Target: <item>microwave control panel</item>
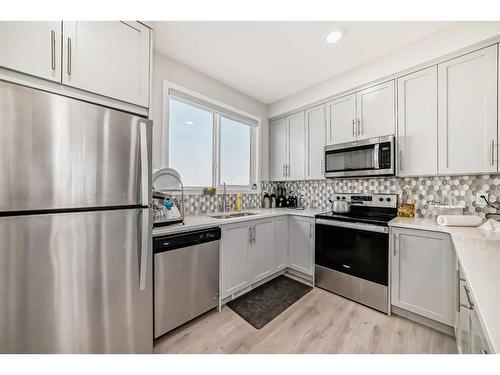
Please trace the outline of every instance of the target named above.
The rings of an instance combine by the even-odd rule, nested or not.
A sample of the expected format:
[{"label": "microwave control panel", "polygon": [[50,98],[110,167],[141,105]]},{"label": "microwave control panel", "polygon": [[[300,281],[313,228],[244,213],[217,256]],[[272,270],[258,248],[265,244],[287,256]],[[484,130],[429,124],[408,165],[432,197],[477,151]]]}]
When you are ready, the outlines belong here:
[{"label": "microwave control panel", "polygon": [[387,169],[391,168],[391,146],[390,142],[385,142],[380,144],[379,149],[379,168],[382,169]]}]

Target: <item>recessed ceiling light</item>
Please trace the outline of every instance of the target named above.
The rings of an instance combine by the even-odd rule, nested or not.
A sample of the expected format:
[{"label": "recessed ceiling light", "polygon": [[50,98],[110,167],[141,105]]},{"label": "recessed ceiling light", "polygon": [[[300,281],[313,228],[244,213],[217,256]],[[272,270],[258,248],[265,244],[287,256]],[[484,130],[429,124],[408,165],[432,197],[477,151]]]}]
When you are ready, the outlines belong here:
[{"label": "recessed ceiling light", "polygon": [[332,44],[338,42],[343,36],[343,30],[339,28],[336,29],[327,34],[326,38],[326,42],[330,44]]},{"label": "recessed ceiling light", "polygon": [[186,121],[185,124],[190,125],[194,125],[194,122],[190,121]]}]

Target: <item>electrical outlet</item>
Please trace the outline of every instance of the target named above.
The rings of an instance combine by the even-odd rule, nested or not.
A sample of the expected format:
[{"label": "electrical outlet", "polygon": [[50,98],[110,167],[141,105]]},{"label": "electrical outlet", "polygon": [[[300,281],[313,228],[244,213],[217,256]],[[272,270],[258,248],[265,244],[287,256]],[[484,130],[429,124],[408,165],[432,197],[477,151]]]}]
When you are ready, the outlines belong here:
[{"label": "electrical outlet", "polygon": [[480,193],[476,193],[476,198],[475,203],[476,201],[476,206],[481,207],[485,207],[487,206],[487,202],[483,199],[484,196],[487,200],[489,196],[488,193],[478,192]]}]

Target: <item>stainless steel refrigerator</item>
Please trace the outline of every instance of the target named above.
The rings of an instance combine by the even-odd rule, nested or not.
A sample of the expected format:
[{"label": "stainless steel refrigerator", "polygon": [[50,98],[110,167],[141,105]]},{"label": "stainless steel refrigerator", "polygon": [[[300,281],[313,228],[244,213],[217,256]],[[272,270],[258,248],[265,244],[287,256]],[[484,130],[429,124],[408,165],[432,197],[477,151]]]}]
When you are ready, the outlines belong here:
[{"label": "stainless steel refrigerator", "polygon": [[147,119],[77,100],[0,81],[0,353],[151,353],[153,338],[152,308],[151,197],[151,151],[152,123]]}]

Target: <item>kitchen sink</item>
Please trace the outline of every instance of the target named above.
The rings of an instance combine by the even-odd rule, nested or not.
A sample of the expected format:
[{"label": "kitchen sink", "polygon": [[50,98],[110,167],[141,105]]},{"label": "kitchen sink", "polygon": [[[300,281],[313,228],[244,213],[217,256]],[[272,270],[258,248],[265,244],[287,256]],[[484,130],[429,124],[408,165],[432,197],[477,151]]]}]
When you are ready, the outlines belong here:
[{"label": "kitchen sink", "polygon": [[220,219],[225,219],[242,217],[254,215],[256,215],[256,213],[246,212],[238,212],[240,213],[222,214],[210,216],[211,218]]}]

